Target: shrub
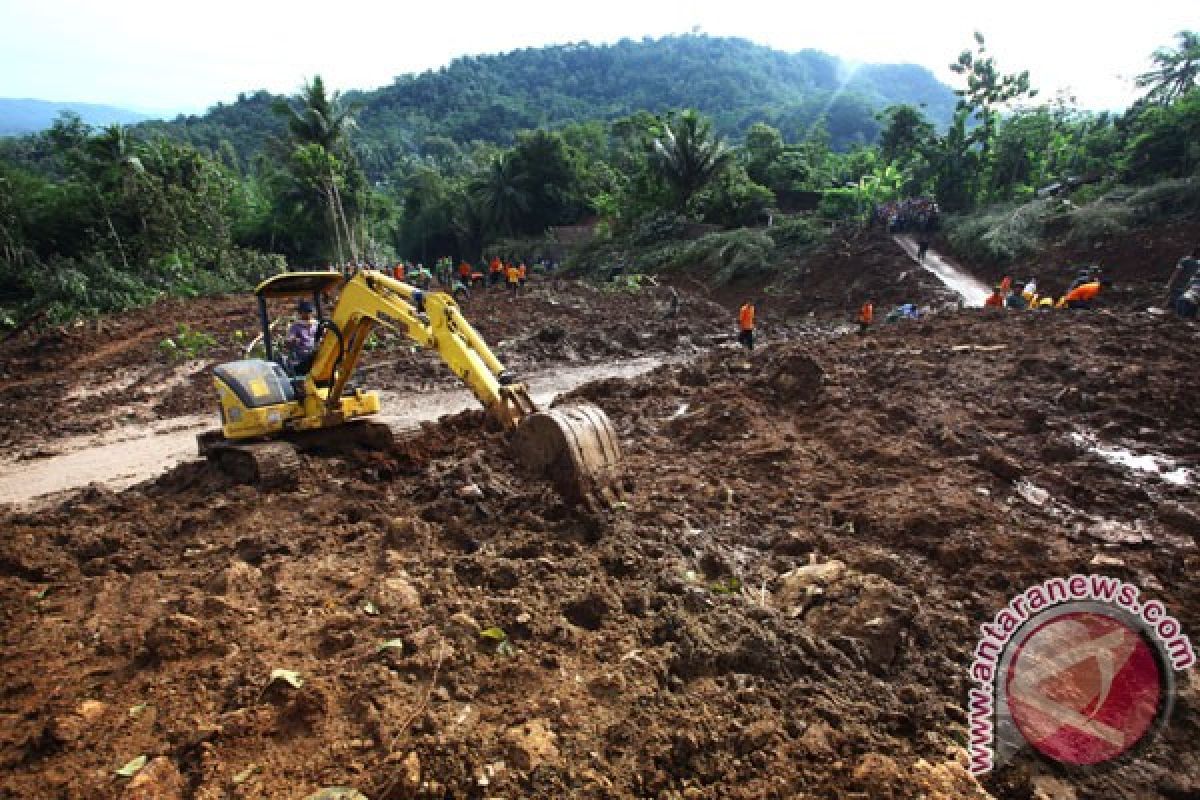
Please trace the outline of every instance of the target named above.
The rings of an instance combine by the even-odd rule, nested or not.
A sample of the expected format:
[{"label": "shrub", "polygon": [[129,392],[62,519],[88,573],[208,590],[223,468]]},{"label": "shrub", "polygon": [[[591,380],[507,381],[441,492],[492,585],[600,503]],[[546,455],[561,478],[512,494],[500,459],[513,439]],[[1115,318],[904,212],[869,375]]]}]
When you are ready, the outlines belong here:
[{"label": "shrub", "polygon": [[822,218],[834,220],[851,218],[859,216],[862,210],[860,206],[861,192],[855,188],[836,188],[824,190],[818,208],[818,213]]},{"label": "shrub", "polygon": [[715,285],[723,285],[769,271],[771,257],[776,245],[770,237],[761,231],[742,229],[736,231],[713,233],[696,240],[683,250],[670,266],[674,268],[695,268],[712,273],[710,282]]}]

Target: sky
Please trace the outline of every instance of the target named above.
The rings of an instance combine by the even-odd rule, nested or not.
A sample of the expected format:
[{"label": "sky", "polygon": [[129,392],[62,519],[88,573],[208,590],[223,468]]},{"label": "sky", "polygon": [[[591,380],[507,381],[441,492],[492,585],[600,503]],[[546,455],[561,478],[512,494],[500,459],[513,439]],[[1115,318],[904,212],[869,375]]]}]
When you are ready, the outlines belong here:
[{"label": "sky", "polygon": [[602,43],[698,31],[713,36],[736,36],[785,51],[815,48],[846,59],[874,63],[914,63],[929,67],[944,83],[959,85],[947,65],[972,43],[972,32],[981,30],[1001,72],[1027,71],[1044,98],[1068,88],[1084,109],[1123,109],[1137,96],[1131,77],[1147,69],[1154,48],[1173,45],[1177,31],[1200,28],[1200,4],[1195,0],[1145,0],[1112,4],[1071,0],[1007,0],[989,3],[930,0],[832,0],[755,3],[661,0],[600,0],[590,3],[538,0],[418,2],[223,0],[0,0],[0,97],[100,103],[156,113],[200,112],[219,101],[232,103],[239,92],[261,89],[289,95],[315,73],[335,88],[370,89],[391,83],[394,76],[443,66],[456,57],[580,41]]}]

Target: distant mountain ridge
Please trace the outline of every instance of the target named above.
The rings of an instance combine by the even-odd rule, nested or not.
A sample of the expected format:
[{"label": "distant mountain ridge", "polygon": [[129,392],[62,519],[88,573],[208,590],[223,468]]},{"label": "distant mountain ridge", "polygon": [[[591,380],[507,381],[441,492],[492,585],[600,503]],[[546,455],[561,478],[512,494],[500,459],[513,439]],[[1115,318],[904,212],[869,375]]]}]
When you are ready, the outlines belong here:
[{"label": "distant mountain ridge", "polygon": [[0,136],[24,135],[47,129],[61,112],[66,111],[78,114],[85,123],[99,127],[115,124],[132,125],[152,119],[152,115],[110,105],[70,102],[56,102],[34,99],[0,98]]}]

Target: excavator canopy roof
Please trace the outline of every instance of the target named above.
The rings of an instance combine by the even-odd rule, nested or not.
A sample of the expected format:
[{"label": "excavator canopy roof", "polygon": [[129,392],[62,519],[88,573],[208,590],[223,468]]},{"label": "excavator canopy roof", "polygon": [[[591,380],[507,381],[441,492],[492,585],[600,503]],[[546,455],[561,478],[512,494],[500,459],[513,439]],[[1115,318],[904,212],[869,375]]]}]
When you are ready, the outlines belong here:
[{"label": "excavator canopy roof", "polygon": [[336,288],[344,280],[341,273],[322,271],[320,272],[290,272],[274,276],[263,281],[254,290],[256,296],[269,298],[310,296],[317,292],[324,293]]}]

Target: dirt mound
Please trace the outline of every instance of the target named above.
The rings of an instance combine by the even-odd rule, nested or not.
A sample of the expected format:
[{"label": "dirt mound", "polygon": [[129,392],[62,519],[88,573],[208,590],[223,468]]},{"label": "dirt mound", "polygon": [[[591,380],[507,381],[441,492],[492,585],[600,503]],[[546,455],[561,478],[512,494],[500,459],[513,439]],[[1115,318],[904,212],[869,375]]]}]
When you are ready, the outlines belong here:
[{"label": "dirt mound", "polygon": [[[0,517],[0,686],[0,797],[120,797],[126,786],[112,771],[142,754],[182,797],[302,797],[322,787],[351,786],[373,799],[450,796],[868,797],[1031,797],[1049,768],[1022,761],[977,784],[964,769],[967,669],[980,625],[1025,585],[1086,569],[1096,556],[1161,599],[1186,624],[1200,612],[1200,591],[1186,578],[1199,564],[1188,522],[1200,507],[1195,487],[1108,462],[1085,437],[1195,464],[1200,411],[1188,396],[1195,330],[1145,315],[988,315],[966,312],[842,339],[769,347],[748,356],[731,347],[634,379],[592,383],[573,394],[601,405],[615,422],[627,454],[626,500],[609,515],[589,516],[564,506],[548,486],[522,475],[477,411],[446,418],[397,450],[307,460],[301,482],[287,491],[237,486],[199,462],[117,495],[93,488],[46,512]],[[1178,755],[1192,750],[1200,710],[1188,699],[1133,769],[1077,777],[1082,797],[1200,790],[1200,771]],[[571,338],[578,325],[564,335],[530,336],[547,347]]]}]

